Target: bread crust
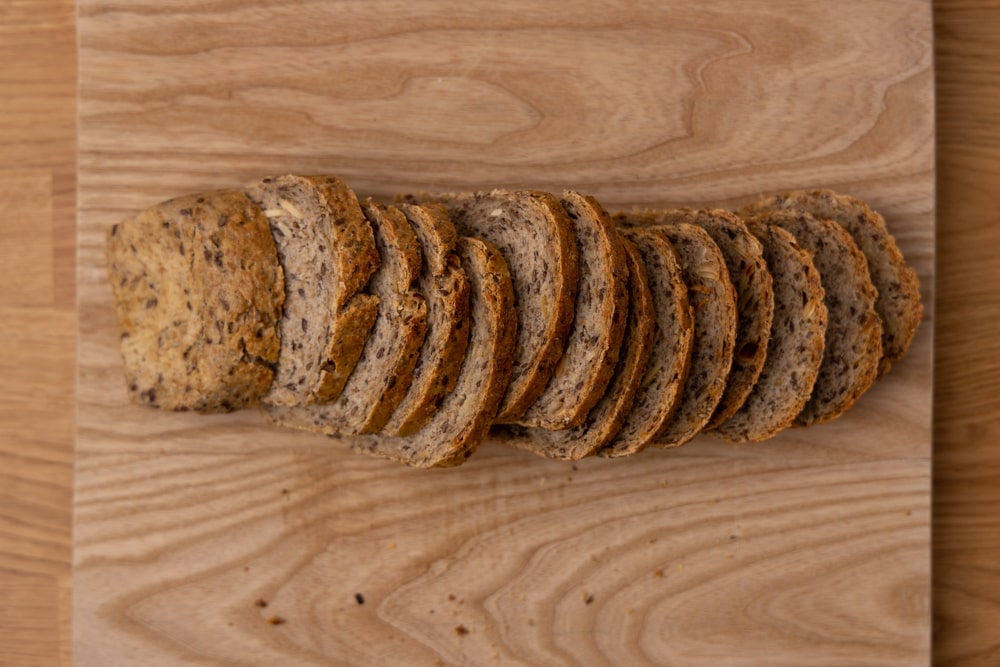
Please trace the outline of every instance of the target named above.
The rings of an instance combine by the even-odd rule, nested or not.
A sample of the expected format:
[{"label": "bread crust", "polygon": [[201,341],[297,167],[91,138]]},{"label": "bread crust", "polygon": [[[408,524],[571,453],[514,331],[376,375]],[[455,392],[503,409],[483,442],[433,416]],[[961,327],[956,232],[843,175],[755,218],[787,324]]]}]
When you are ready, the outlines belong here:
[{"label": "bread crust", "polygon": [[134,402],[164,409],[222,412],[255,405],[271,386],[280,349],[279,322],[284,300],[283,273],[266,219],[260,209],[238,191],[219,191],[176,198],[152,207],[110,228],[107,239],[108,270],[121,332],[121,349],[129,398]]},{"label": "bread crust", "polygon": [[921,322],[923,312],[918,275],[906,262],[883,217],[858,198],[840,194],[828,189],[812,189],[763,196],[743,207],[740,212],[747,216],[774,210],[808,213],[819,219],[833,220],[847,229],[865,256],[873,283],[878,292],[876,309],[882,321],[882,355],[877,376],[882,377],[904,356]]}]

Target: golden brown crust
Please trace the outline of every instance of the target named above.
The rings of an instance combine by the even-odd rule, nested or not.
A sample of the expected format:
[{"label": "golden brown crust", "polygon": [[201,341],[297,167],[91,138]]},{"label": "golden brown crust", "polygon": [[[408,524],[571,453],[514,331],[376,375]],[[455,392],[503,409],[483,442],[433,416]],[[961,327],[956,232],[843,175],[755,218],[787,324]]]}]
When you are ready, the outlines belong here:
[{"label": "golden brown crust", "polygon": [[225,411],[254,405],[270,387],[280,347],[278,327],[284,296],[282,272],[268,224],[260,209],[239,191],[219,191],[176,198],[153,207],[110,228],[107,243],[109,276],[115,299],[115,307],[122,332],[121,346],[130,398],[139,403],[172,410]]},{"label": "golden brown crust", "polygon": [[602,397],[617,363],[626,320],[628,296],[626,259],[612,220],[595,198],[567,190],[561,197],[561,203],[570,218],[577,247],[579,279],[574,308],[574,318],[562,356],[542,394],[529,407],[518,421],[520,425],[563,430],[581,424],[591,409]]},{"label": "golden brown crust", "polygon": [[846,228],[866,257],[873,284],[878,292],[876,309],[882,321],[882,355],[878,375],[883,376],[906,352],[919,326],[923,313],[918,275],[906,262],[883,217],[859,199],[824,189],[796,191],[762,197],[741,209],[748,216],[771,210],[791,211],[812,214],[815,218],[832,220]]}]

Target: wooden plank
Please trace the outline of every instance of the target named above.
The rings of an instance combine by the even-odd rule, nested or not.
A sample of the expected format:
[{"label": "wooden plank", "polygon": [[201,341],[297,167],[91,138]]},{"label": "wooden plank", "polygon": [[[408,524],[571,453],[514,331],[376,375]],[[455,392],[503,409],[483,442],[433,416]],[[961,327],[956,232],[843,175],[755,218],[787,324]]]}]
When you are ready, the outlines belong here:
[{"label": "wooden plank", "polygon": [[1000,662],[1000,526],[1000,402],[1000,345],[994,335],[1000,298],[993,286],[1000,284],[1000,259],[989,249],[1000,245],[1000,195],[994,185],[1000,181],[1000,141],[996,119],[1000,117],[1000,7],[996,4],[952,1],[936,3],[936,65],[938,69],[938,189],[939,205],[938,266],[945,267],[938,280],[940,304],[935,348],[934,577],[934,664],[988,667]]},{"label": "wooden plank", "polygon": [[[931,331],[933,326],[934,192],[930,6],[913,0],[836,3],[667,3],[617,6],[398,2],[245,4],[170,2],[119,4],[91,0],[80,5],[81,89],[79,274],[80,332],[77,445],[74,631],[77,664],[102,665],[124,656],[144,664],[637,664],[915,665],[929,661]],[[704,437],[677,452],[650,452],[633,460],[558,465],[492,442],[460,470],[419,472],[352,455],[326,439],[279,431],[251,413],[211,417],[161,413],[127,405],[122,384],[114,319],[103,271],[103,234],[122,215],[175,194],[237,184],[282,171],[336,171],[362,193],[384,196],[400,190],[524,185],[592,191],[609,206],[732,203],[769,189],[825,185],[865,197],[881,210],[921,277],[928,316],[907,359],[844,418],[822,428],[790,432],[757,447],[727,447]]]}]

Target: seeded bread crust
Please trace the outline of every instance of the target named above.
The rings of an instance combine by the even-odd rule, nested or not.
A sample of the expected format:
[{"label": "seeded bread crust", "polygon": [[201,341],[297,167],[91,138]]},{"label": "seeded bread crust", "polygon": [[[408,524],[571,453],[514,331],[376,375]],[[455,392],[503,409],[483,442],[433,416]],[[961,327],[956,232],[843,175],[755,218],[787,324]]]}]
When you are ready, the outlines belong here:
[{"label": "seeded bread crust", "polygon": [[618,359],[626,318],[628,297],[626,260],[612,220],[595,198],[567,190],[561,197],[561,203],[571,220],[578,253],[579,279],[574,310],[574,318],[565,349],[551,379],[543,392],[518,421],[521,425],[552,429],[564,429],[579,425],[604,394]]},{"label": "seeded bread crust", "polygon": [[822,189],[796,191],[775,195],[764,196],[744,207],[743,213],[748,216],[773,210],[789,211],[810,214],[819,219],[833,220],[846,228],[865,256],[873,283],[878,292],[876,309],[882,321],[882,355],[878,375],[882,376],[905,354],[922,319],[923,309],[921,302],[919,281],[915,271],[907,264],[883,217],[857,198]]},{"label": "seeded bread crust", "polygon": [[655,446],[665,448],[681,446],[696,436],[708,422],[721,399],[731,367],[736,333],[737,315],[735,290],[731,282],[722,252],[703,228],[682,221],[650,228],[664,234],[677,252],[693,313],[693,335],[690,368],[679,397],[679,403],[673,416],[657,436]]},{"label": "seeded bread crust", "polygon": [[483,239],[495,245],[503,255],[512,277],[519,320],[512,378],[496,417],[499,423],[515,423],[542,393],[563,353],[572,322],[578,279],[578,257],[570,219],[559,202],[553,195],[544,192],[495,190],[488,192],[435,195],[416,195],[417,199],[439,201],[446,205],[459,234]]},{"label": "seeded bread crust", "polygon": [[810,397],[823,357],[827,312],[820,278],[808,251],[799,246],[792,235],[783,229],[748,220],[746,225],[761,243],[774,286],[775,308],[771,334],[763,370],[746,402],[735,414],[709,433],[731,442],[754,442],[768,439],[792,424]]},{"label": "seeded bread crust", "polygon": [[870,278],[867,261],[847,230],[833,221],[817,219],[810,215],[787,212],[774,212],[758,216],[756,220],[781,227],[792,234],[800,245],[810,252],[824,289],[828,317],[823,361],[811,397],[794,421],[798,427],[827,422],[845,412],[875,382],[881,357],[882,326],[875,308],[877,292]]},{"label": "seeded bread crust", "polygon": [[362,209],[373,230],[382,265],[371,279],[369,289],[379,298],[378,317],[361,355],[339,398],[331,403],[289,407],[275,406],[266,408],[265,413],[278,424],[295,428],[323,433],[348,435],[377,432],[383,427],[409,388],[418,356],[426,334],[427,305],[424,297],[412,289],[412,285],[421,269],[421,255],[419,243],[404,216],[398,209],[379,205],[369,199],[364,202]]},{"label": "seeded bread crust", "polygon": [[438,411],[441,400],[453,390],[466,353],[469,336],[469,282],[455,249],[457,234],[445,208],[439,204],[414,205],[400,204],[400,208],[413,229],[420,244],[425,261],[415,287],[428,301],[427,334],[418,358],[409,390],[383,429],[386,434],[404,436],[417,432]]},{"label": "seeded bread crust", "polygon": [[719,404],[703,430],[709,430],[735,413],[744,402],[755,384],[763,366],[773,318],[774,304],[772,279],[766,265],[760,243],[748,230],[742,219],[728,211],[720,209],[673,209],[632,214],[633,219],[639,217],[643,225],[687,223],[698,225],[707,232],[722,252],[731,281],[735,289],[738,316],[732,366]]},{"label": "seeded bread crust", "polygon": [[263,401],[268,404],[289,406],[328,402],[339,395],[359,356],[377,313],[377,297],[359,293],[379,265],[378,254],[370,225],[366,222],[354,193],[337,177],[284,175],[261,180],[245,189],[246,195],[265,211],[284,270],[286,302],[280,326],[282,344],[274,383]]},{"label": "seeded bread crust", "polygon": [[470,333],[467,351],[454,390],[443,398],[440,406],[431,419],[416,433],[407,437],[393,437],[382,435],[353,437],[346,440],[353,449],[375,456],[398,461],[410,466],[421,468],[457,466],[466,461],[486,436],[511,375],[517,326],[513,287],[510,274],[500,251],[487,242],[471,238],[460,238],[456,247],[462,266],[470,282]]},{"label": "seeded bread crust", "polygon": [[654,306],[654,335],[648,363],[631,409],[626,416],[621,428],[612,439],[597,451],[598,455],[610,458],[624,456],[639,451],[651,443],[673,416],[680,402],[680,389],[684,386],[690,367],[694,327],[693,313],[678,256],[672,245],[661,232],[643,229],[620,229],[618,233],[636,245],[645,268]]},{"label": "seeded bread crust", "polygon": [[627,325],[621,345],[621,351],[610,382],[602,398],[588,413],[583,423],[575,427],[556,431],[536,428],[512,427],[510,444],[556,460],[578,460],[593,453],[612,439],[618,432],[632,407],[649,361],[653,341],[654,325],[656,315],[644,265],[634,244],[626,239],[618,237],[627,261],[629,299],[626,305]]},{"label": "seeded bread crust", "polygon": [[258,207],[240,192],[222,191],[181,197],[159,204],[110,228],[107,240],[108,271],[121,332],[121,349],[129,398],[135,403],[171,410],[222,412],[255,405],[271,386],[280,349],[279,326],[284,298],[283,274],[267,221]]}]

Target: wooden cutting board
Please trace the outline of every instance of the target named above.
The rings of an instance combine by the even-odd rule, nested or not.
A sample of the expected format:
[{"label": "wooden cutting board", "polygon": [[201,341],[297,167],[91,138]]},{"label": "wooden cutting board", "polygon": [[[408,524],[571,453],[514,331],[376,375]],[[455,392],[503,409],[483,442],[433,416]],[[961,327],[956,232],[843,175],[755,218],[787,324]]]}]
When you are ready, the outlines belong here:
[{"label": "wooden cutting board", "polygon": [[[929,618],[934,171],[931,3],[912,0],[633,2],[241,2],[226,0],[82,0],[80,14],[79,298],[80,328],[74,543],[74,653],[77,665],[917,665],[929,662]],[[397,191],[525,186],[593,192],[609,207],[736,204],[762,191],[823,185],[864,197],[880,210],[921,278],[928,315],[908,356],[845,417],[819,428],[791,431],[759,445],[733,447],[702,436],[680,450],[648,452],[628,460],[556,464],[493,442],[455,471],[416,471],[353,454],[326,438],[280,431],[252,412],[220,416],[173,414],[132,406],[126,400],[103,254],[105,232],[118,219],[173,195],[240,184],[283,171],[339,173],[360,193],[386,197]]]}]

